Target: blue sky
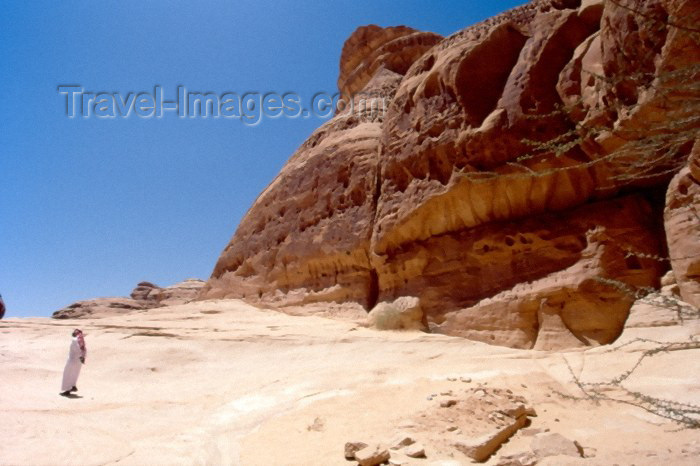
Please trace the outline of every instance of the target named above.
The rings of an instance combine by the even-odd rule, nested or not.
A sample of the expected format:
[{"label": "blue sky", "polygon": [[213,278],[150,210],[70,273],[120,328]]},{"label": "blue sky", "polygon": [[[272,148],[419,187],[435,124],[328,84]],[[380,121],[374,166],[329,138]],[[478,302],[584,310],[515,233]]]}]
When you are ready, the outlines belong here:
[{"label": "blue sky", "polygon": [[6,317],[44,316],[75,301],[101,296],[127,296],[138,281],[147,280],[166,286],[190,277],[207,278],[246,210],[296,149],[324,120],[318,118],[268,119],[253,127],[234,119],[181,119],[172,114],[160,118],[70,119],[65,116],[65,97],[56,92],[59,84],[80,84],[85,90],[117,93],[152,92],[155,85],[161,85],[167,99],[174,98],[178,84],[194,91],[229,92],[294,92],[306,99],[320,91],[335,93],[341,45],[357,26],[373,23],[384,27],[401,24],[446,35],[524,2],[465,0],[455,1],[236,1],[210,0],[205,2],[149,0],[86,1],[6,1],[0,21],[0,82],[3,86],[0,140],[0,291],[8,308]]}]

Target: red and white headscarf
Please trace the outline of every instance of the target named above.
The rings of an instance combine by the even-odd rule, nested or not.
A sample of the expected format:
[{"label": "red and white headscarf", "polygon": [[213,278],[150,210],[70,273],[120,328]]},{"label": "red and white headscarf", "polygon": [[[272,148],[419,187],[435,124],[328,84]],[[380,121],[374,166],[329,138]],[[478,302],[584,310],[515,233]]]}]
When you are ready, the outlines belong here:
[{"label": "red and white headscarf", "polygon": [[77,338],[78,342],[80,348],[82,353],[82,357],[85,358],[86,356],[86,347],[84,339],[83,332],[79,329],[75,329],[72,335]]}]

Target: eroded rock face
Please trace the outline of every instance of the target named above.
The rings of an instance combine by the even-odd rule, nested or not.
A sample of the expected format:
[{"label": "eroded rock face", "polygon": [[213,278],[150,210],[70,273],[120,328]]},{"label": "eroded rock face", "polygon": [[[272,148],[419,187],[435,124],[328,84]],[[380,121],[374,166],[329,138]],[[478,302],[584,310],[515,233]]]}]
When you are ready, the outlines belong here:
[{"label": "eroded rock face", "polygon": [[669,254],[674,275],[683,300],[700,308],[700,139],[695,144],[692,156],[689,160],[688,165],[674,177],[668,188],[664,215]]},{"label": "eroded rock face", "polygon": [[696,134],[699,91],[695,85],[700,77],[700,49],[697,38],[688,29],[700,20],[700,11],[696,0],[622,0],[615,2],[605,2],[599,32],[592,35],[577,48],[573,58],[561,73],[557,88],[570,117],[579,123],[578,134],[582,139],[581,147],[589,159],[596,161],[594,168],[601,185],[613,190],[623,186],[647,186],[666,181],[668,174],[681,167]]},{"label": "eroded rock face", "polygon": [[[240,298],[272,304],[279,302],[285,305],[305,304],[317,301],[355,301],[370,309],[376,300],[369,257],[370,243],[376,206],[379,148],[382,122],[377,116],[346,112],[338,115],[322,126],[302,145],[277,177],[259,197],[241,222],[235,235],[219,259],[205,294],[209,298]],[[365,88],[364,92],[377,98],[391,98],[401,76],[395,73],[383,68]]]},{"label": "eroded rock face", "polygon": [[155,296],[160,306],[165,306],[183,304],[190,302],[198,298],[202,290],[206,284],[206,282],[198,279],[188,279],[178,283],[164,288],[160,288],[160,292]]},{"label": "eroded rock face", "polygon": [[418,57],[441,40],[442,36],[429,32],[418,31],[408,27],[403,26],[383,28],[375,25],[369,25],[358,28],[346,41],[341,54],[338,87],[342,94],[349,97],[363,89],[381,67],[399,74],[403,75]]},{"label": "eroded rock face", "polygon": [[[384,150],[389,156],[382,159],[382,182],[374,241],[377,252],[382,253],[407,243],[500,220],[507,220],[550,210],[560,210],[581,204],[593,195],[595,187],[594,175],[581,165],[582,155],[577,149],[561,155],[545,154],[522,161],[523,168],[509,164],[531,152],[525,139],[548,140],[567,130],[570,123],[564,115],[536,118],[530,116],[552,113],[559,100],[556,90],[558,75],[579,43],[597,30],[596,21],[582,19],[577,10],[551,10],[534,16],[518,11],[504,16],[491,27],[471,29],[447,39],[422,57],[407,73],[389,109],[383,129]],[[541,176],[527,176],[527,168],[539,172]]]},{"label": "eroded rock face", "polygon": [[[559,264],[571,264],[563,270],[539,273],[540,278],[530,281],[526,279],[514,286],[506,285],[506,289],[473,305],[447,314],[439,331],[489,343],[494,341],[514,347],[548,350],[611,343],[621,332],[630,307],[635,299],[634,288],[657,286],[660,267],[657,261],[643,257],[659,254],[660,245],[648,221],[651,212],[646,201],[634,196],[614,201],[602,202],[573,211],[561,221],[560,227],[566,232],[561,236],[550,229],[551,243],[539,246],[540,250],[529,250],[523,259],[501,261],[504,266],[535,264],[541,255],[550,260],[552,268],[557,262],[550,254],[559,254]],[[636,255],[627,255],[631,251],[636,251]]]},{"label": "eroded rock face", "polygon": [[158,286],[150,282],[145,281],[137,284],[136,288],[131,292],[130,297],[135,300],[140,301],[158,301],[157,295],[159,295],[161,288]]},{"label": "eroded rock face", "polygon": [[443,39],[407,28],[360,27],[346,42],[341,56],[339,86],[342,93],[380,96],[389,106],[379,116],[341,112],[311,135],[253,205],[220,258],[202,298],[234,297],[279,307],[355,303],[368,311],[377,303],[414,295],[432,329],[491,343],[526,348],[550,349],[607,343],[619,336],[638,287],[657,287],[663,269],[653,257],[663,254],[660,207],[648,187],[663,186],[686,160],[697,131],[687,122],[672,130],[663,122],[698,113],[687,104],[698,91],[672,71],[691,68],[700,61],[698,44],[662,22],[694,12],[691,0],[623,0],[619,2],[553,0],[532,2]]},{"label": "eroded rock face", "polygon": [[[446,313],[472,306],[484,299],[510,289],[520,283],[535,281],[580,263],[589,244],[587,234],[602,226],[617,242],[618,250],[654,253],[659,251],[659,243],[654,234],[653,210],[644,199],[634,196],[614,201],[600,202],[561,214],[543,214],[513,222],[504,222],[489,224],[452,234],[442,235],[412,244],[384,256],[384,261],[377,265],[379,296],[381,300],[407,295],[419,297],[430,322],[440,323]],[[655,260],[628,258],[631,268],[650,272],[643,285],[654,285],[658,266]],[[620,267],[611,275],[602,276],[611,279],[624,278],[626,267]],[[491,327],[484,330],[495,330]]]}]

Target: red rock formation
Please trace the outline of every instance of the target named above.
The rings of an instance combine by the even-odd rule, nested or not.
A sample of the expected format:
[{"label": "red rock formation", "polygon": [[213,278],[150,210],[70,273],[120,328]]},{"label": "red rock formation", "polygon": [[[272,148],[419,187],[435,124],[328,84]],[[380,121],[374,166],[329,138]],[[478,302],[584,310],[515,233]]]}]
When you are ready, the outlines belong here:
[{"label": "red rock formation", "polygon": [[691,17],[698,0],[583,0],[534,1],[443,39],[407,28],[360,27],[343,46],[338,84],[342,93],[374,95],[390,102],[385,113],[370,116],[345,111],[321,127],[302,146],[250,209],[218,262],[203,298],[238,297],[280,307],[317,303],[355,303],[369,310],[377,301],[390,302],[402,296],[416,296],[433,329],[497,344],[546,349],[610,342],[619,335],[637,287],[658,286],[660,262],[647,258],[661,254],[660,217],[645,194],[621,195],[620,191],[662,185],[687,157],[696,132],[690,117],[698,114],[696,78],[700,47],[670,21]]},{"label": "red rock formation", "polygon": [[[262,299],[269,303],[279,300],[285,305],[302,304],[317,301],[351,301],[368,305],[371,298],[372,277],[368,254],[376,205],[377,174],[381,121],[374,116],[347,111],[338,115],[318,129],[294,154],[280,174],[259,197],[241,222],[235,235],[216,265],[206,296],[210,298],[233,297],[255,300]],[[365,93],[378,99],[391,98],[400,76],[383,68],[365,88]]]},{"label": "red rock formation", "polygon": [[[485,330],[491,334],[483,340],[490,342],[500,326],[512,326],[517,319],[530,319],[532,315],[517,317],[517,310],[522,300],[535,301],[542,297],[539,289],[525,287],[516,295],[507,295],[513,302],[506,308],[501,301],[495,306],[501,317],[485,313],[479,318],[481,300],[506,292],[521,283],[543,280],[546,287],[552,285],[573,300],[575,292],[565,290],[578,287],[556,277],[559,271],[573,269],[577,271],[589,270],[600,278],[618,281],[636,286],[655,286],[660,272],[658,262],[644,258],[643,254],[658,255],[660,247],[654,233],[653,213],[646,201],[636,196],[588,205],[563,214],[545,214],[513,222],[491,224],[454,234],[437,236],[411,245],[387,255],[386,262],[377,267],[379,279],[379,299],[383,301],[399,296],[418,296],[431,322],[442,323],[446,313],[477,306],[465,314],[476,316],[469,329],[472,336]],[[604,257],[607,262],[593,267],[586,255],[586,249],[591,247],[587,235],[599,228],[603,228],[607,237],[606,247],[615,250]],[[537,329],[535,325],[533,334],[523,340],[522,346],[533,343]],[[451,334],[461,334],[453,323],[445,332]],[[569,280],[580,281],[592,279],[587,274]],[[636,256],[624,258],[627,251],[638,252]],[[604,307],[604,312],[612,312],[612,306]],[[520,329],[523,325],[517,325],[510,330]],[[624,299],[628,309],[631,302]]]},{"label": "red rock formation", "polygon": [[664,215],[669,254],[673,271],[683,300],[700,308],[700,140],[696,140],[693,153],[687,166],[674,177],[669,186],[666,199],[666,207]]},{"label": "red rock formation", "polygon": [[[621,333],[629,309],[636,297],[634,288],[656,286],[660,266],[656,261],[643,256],[658,254],[659,243],[648,223],[650,211],[640,198],[626,198],[621,200],[596,204],[571,212],[560,226],[570,234],[597,225],[583,233],[583,249],[577,252],[576,257],[560,263],[572,263],[569,267],[532,281],[523,280],[518,284],[479,302],[473,306],[449,313],[439,331],[489,343],[494,341],[519,348],[552,349],[611,343]],[[629,250],[641,254],[629,255]]]},{"label": "red rock formation", "polygon": [[[567,130],[569,124],[565,114],[541,119],[531,116],[552,112],[559,100],[556,89],[559,71],[566,65],[576,47],[597,29],[596,21],[581,18],[577,10],[553,10],[526,21],[516,14],[505,15],[498,24],[482,31],[478,28],[448,39],[418,61],[404,79],[388,112],[384,126],[384,151],[392,156],[383,158],[381,192],[375,241],[377,252],[381,253],[405,243],[498,220],[504,220],[549,210],[559,210],[583,203],[593,195],[595,186],[593,176],[581,163],[583,155],[575,149],[562,154],[543,153],[513,166],[518,158],[531,152],[525,139],[549,140]],[[528,176],[528,170],[536,170],[541,176]]]},{"label": "red rock formation", "polygon": [[670,173],[677,170],[687,155],[690,145],[682,143],[692,140],[697,124],[693,117],[697,115],[700,94],[695,84],[700,78],[700,49],[697,38],[690,31],[700,20],[700,9],[696,0],[618,0],[605,3],[600,32],[589,37],[575,52],[574,57],[561,73],[557,88],[570,116],[579,123],[578,132],[582,139],[581,147],[590,159],[596,161],[594,166],[600,186],[614,190],[625,185],[647,186],[664,182]]},{"label": "red rock formation", "polygon": [[411,28],[403,26],[384,28],[374,25],[368,25],[357,29],[346,41],[341,54],[338,87],[344,96],[349,97],[363,89],[381,67],[399,74],[403,75],[418,57],[441,40],[442,36],[428,32],[417,31]]}]

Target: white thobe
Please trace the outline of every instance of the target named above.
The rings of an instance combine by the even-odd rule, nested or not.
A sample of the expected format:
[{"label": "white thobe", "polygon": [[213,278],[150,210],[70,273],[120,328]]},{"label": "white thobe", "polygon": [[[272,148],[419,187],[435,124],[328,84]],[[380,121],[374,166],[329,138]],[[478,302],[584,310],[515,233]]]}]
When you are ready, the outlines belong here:
[{"label": "white thobe", "polygon": [[82,364],[80,358],[84,356],[79,344],[77,337],[73,337],[70,348],[68,359],[64,370],[61,389],[62,392],[68,391],[76,385]]}]

